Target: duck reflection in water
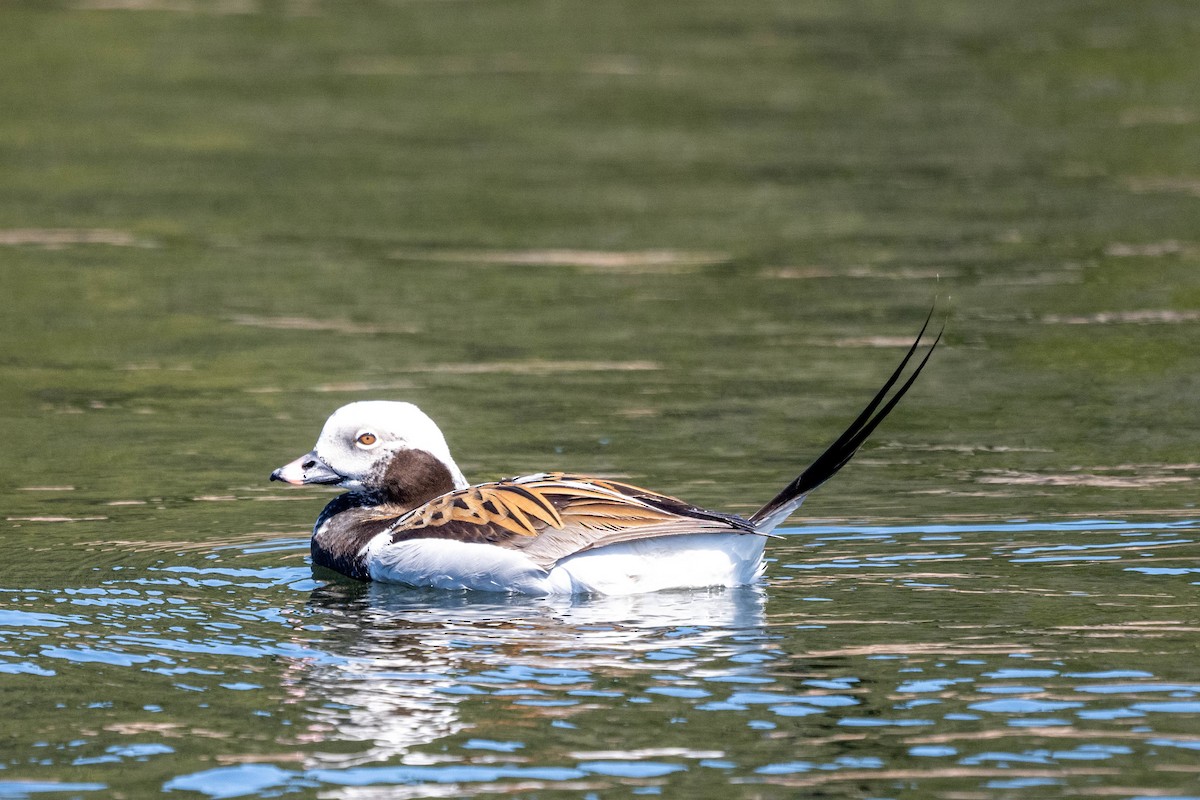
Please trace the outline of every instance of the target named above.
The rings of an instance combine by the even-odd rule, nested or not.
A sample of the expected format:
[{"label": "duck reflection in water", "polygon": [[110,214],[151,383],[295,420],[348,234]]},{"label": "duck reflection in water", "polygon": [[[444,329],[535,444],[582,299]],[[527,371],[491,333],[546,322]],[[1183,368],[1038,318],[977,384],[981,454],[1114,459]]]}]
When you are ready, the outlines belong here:
[{"label": "duck reflection in water", "polygon": [[331,583],[312,592],[305,628],[324,628],[305,644],[321,651],[322,657],[289,661],[283,687],[309,720],[294,742],[307,752],[311,765],[348,766],[384,762],[441,739],[470,730],[484,733],[497,722],[495,700],[500,699],[506,726],[523,717],[533,728],[588,713],[592,706],[569,692],[637,692],[668,664],[672,673],[743,676],[761,673],[765,660],[755,656],[775,649],[765,629],[764,590],[758,586],[626,596],[561,596],[539,597],[414,589],[382,584]]}]

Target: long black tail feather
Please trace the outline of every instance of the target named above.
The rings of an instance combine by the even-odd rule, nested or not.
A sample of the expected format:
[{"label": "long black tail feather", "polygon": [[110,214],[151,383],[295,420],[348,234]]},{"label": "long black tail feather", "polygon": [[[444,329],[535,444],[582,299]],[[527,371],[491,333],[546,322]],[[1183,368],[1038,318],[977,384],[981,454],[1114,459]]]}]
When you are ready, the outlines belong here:
[{"label": "long black tail feather", "polygon": [[[888,394],[901,378],[910,361],[918,349],[933,316],[932,308],[915,340],[896,369],[860,414],[842,434],[796,478],[775,497],[749,518],[750,522],[759,525],[788,509],[788,513],[795,509],[807,494],[828,480],[847,464],[870,435],[893,409],[917,379],[942,337],[944,326],[938,332],[926,353],[907,378],[888,399]],[[781,518],[773,520],[775,524],[782,522]]]}]

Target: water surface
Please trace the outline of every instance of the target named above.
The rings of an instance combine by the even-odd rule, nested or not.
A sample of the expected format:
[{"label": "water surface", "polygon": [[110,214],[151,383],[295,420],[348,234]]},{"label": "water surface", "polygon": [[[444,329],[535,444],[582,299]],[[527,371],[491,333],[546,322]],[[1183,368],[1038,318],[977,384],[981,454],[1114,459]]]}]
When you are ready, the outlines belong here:
[{"label": "water surface", "polygon": [[1191,519],[1162,523],[1083,522],[810,527],[789,529],[773,547],[769,577],[762,586],[617,598],[523,598],[314,581],[298,538],[218,545],[203,554],[181,551],[96,565],[83,580],[53,589],[28,579],[5,590],[0,610],[5,680],[23,699],[10,707],[5,794],[33,794],[39,781],[71,780],[57,790],[78,796],[135,796],[164,788],[222,797],[301,791],[357,798],[360,787],[387,787],[388,796],[457,796],[500,792],[542,796],[620,793],[792,796],[800,789],[837,796],[954,796],[961,791],[1003,790],[1029,796],[1119,788],[1123,794],[1157,796],[1192,784],[1200,694],[1192,666],[1197,623],[1190,611],[1200,572],[1186,556],[1200,525]]},{"label": "water surface", "polygon": [[[0,797],[713,797],[1199,797],[1200,689],[1195,678],[1200,360],[1198,17],[1190,2],[918,3],[328,2],[324,0],[53,0],[0,7],[0,419],[4,429],[0,577]],[[917,386],[845,472],[815,494],[768,551],[772,563],[760,587],[627,598],[522,599],[350,584],[310,570],[306,532],[329,493],[268,484],[269,471],[308,449],[332,408],[365,398],[412,399],[437,418],[468,477],[479,480],[555,468],[619,477],[719,509],[749,514],[840,433],[891,370],[934,302],[948,335]]]}]

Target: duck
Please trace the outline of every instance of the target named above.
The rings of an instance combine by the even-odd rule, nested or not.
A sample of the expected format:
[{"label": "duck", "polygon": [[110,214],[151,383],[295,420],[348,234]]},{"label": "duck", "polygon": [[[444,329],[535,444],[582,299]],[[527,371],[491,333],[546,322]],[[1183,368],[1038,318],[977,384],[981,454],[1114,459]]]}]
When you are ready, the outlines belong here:
[{"label": "duck", "polygon": [[853,422],[810,465],[753,514],[746,516],[706,509],[668,495],[609,478],[565,472],[542,472],[471,485],[452,457],[444,435],[434,420],[411,402],[380,400],[356,401],[336,409],[325,422],[314,449],[272,472],[269,479],[295,485],[333,486],[348,490],[328,502],[313,526],[310,549],[313,565],[353,579],[446,590],[470,590],[532,595],[624,595],[666,590],[735,587],[755,583],[765,573],[764,548],[773,531],[799,508],[810,493],[842,469],[913,385],[943,336],[940,330],[921,358],[915,361],[932,318],[932,310],[903,359]]}]

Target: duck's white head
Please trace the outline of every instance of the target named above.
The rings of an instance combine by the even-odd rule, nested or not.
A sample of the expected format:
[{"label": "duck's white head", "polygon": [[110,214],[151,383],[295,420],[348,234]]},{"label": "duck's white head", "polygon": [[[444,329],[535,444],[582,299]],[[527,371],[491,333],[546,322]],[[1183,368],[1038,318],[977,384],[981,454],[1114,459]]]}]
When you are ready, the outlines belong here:
[{"label": "duck's white head", "polygon": [[386,401],[360,401],[338,408],[327,420],[313,450],[273,472],[270,479],[295,484],[321,484],[336,485],[350,490],[382,495],[387,499],[406,501],[440,488],[437,493],[468,487],[468,483],[451,456],[443,434],[432,419],[411,403]]}]

